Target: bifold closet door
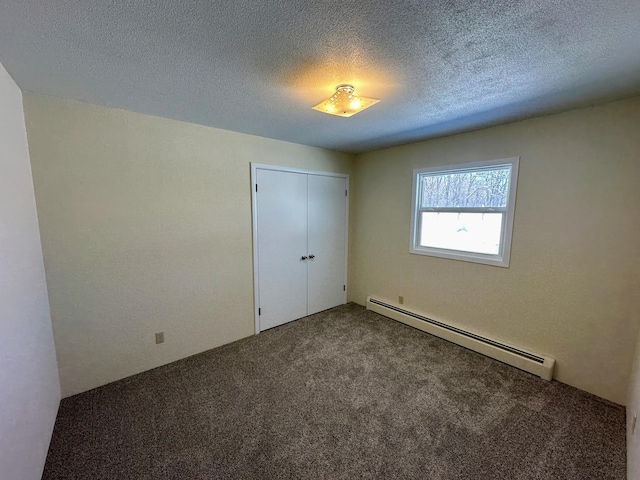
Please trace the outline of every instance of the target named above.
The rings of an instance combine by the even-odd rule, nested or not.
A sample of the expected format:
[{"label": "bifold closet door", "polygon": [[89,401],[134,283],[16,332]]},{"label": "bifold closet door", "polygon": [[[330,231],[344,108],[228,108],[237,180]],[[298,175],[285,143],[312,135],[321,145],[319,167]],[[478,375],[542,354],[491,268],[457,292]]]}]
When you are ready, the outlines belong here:
[{"label": "bifold closet door", "polygon": [[346,275],[346,222],[347,218],[346,197],[347,184],[345,178],[319,175],[308,175],[308,241],[309,251],[308,270],[308,315],[337,306],[344,303]]},{"label": "bifold closet door", "polygon": [[260,320],[260,330],[271,328],[307,315],[307,244],[308,228],[307,215],[308,179],[306,174],[261,169],[257,171],[257,183],[259,187],[257,207],[258,249],[259,303],[261,311]]}]

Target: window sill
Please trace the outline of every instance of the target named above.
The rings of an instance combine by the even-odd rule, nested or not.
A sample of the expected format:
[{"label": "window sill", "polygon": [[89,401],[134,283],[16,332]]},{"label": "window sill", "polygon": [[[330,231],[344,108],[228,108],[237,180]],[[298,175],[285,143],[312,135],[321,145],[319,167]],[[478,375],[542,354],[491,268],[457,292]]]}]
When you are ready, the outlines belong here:
[{"label": "window sill", "polygon": [[413,254],[430,256],[468,262],[477,263],[506,268],[509,268],[509,258],[504,259],[504,255],[492,255],[461,251],[440,249],[425,247],[410,247],[410,253]]}]

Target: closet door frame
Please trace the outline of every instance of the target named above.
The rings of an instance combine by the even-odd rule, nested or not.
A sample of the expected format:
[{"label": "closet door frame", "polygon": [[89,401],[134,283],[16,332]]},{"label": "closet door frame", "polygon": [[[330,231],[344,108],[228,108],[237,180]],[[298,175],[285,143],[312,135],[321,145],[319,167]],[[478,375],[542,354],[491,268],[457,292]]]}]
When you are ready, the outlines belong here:
[{"label": "closet door frame", "polygon": [[348,286],[347,282],[348,268],[348,245],[349,223],[349,199],[350,195],[349,176],[348,174],[302,169],[275,165],[255,163],[251,162],[251,186],[252,208],[252,223],[253,257],[254,295],[254,304],[255,334],[260,333],[260,317],[259,313],[260,302],[259,281],[258,228],[257,207],[259,188],[257,184],[257,170],[270,170],[302,174],[344,178],[346,182],[346,191],[345,200],[346,204],[345,227],[345,251],[344,282],[345,288],[343,300],[343,305],[347,300]]}]

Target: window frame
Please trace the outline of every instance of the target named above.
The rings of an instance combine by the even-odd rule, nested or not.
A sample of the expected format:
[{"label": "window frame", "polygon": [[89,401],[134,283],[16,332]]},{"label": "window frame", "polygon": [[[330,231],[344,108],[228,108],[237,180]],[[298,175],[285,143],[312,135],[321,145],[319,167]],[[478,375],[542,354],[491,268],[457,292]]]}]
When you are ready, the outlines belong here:
[{"label": "window frame", "polygon": [[[410,249],[410,254],[416,254],[484,264],[508,268],[510,263],[510,257],[516,198],[519,163],[520,157],[511,157],[502,159],[483,161],[452,165],[446,165],[415,169],[413,170]],[[461,173],[468,171],[498,168],[502,166],[511,166],[511,172],[506,207],[502,208],[491,207],[481,208],[456,207],[419,209],[420,200],[419,183],[420,176],[426,174],[436,174]],[[504,213],[500,238],[499,254],[487,254],[456,250],[422,246],[419,244],[421,231],[422,212],[434,212],[485,213]]]}]

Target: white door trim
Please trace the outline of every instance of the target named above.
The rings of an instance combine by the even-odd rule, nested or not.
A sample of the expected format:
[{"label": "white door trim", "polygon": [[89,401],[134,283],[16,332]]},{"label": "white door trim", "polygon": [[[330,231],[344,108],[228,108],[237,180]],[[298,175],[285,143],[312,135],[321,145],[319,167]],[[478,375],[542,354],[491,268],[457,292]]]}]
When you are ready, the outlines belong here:
[{"label": "white door trim", "polygon": [[[254,293],[254,306],[255,334],[260,333],[260,321],[259,308],[260,304],[259,285],[258,239],[257,218],[257,170],[272,170],[313,175],[336,177],[344,178],[346,181],[346,187],[347,193],[345,196],[346,205],[345,250],[344,285],[347,286],[348,266],[348,249],[349,213],[349,200],[350,194],[349,175],[347,174],[301,169],[274,165],[255,163],[251,162],[251,186],[252,208],[252,223],[253,257]],[[345,287],[343,303],[347,302],[347,291]]]}]

